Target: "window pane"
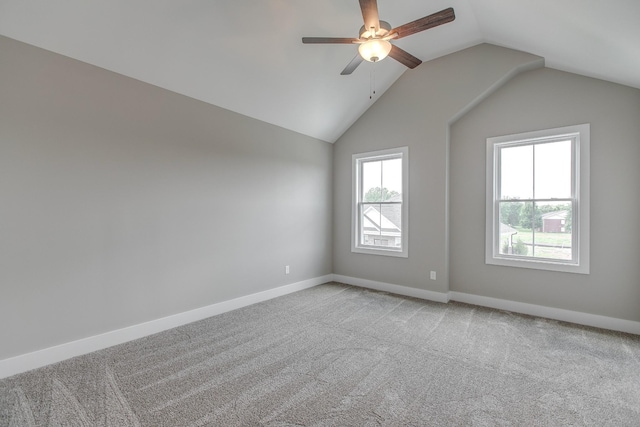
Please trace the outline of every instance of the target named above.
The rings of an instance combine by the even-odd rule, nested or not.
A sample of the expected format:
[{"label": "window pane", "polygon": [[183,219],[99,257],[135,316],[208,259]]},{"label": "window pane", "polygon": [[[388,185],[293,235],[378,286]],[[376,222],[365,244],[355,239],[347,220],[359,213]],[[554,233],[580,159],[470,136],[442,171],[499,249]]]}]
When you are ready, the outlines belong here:
[{"label": "window pane", "polygon": [[388,243],[385,244],[386,246],[401,247],[401,233],[402,225],[401,221],[402,211],[402,205],[399,203],[389,204],[381,205],[381,234]]},{"label": "window pane", "polygon": [[529,145],[527,146],[504,147],[500,149],[500,198],[503,200],[516,199],[533,199],[533,146]]},{"label": "window pane", "polygon": [[376,240],[380,241],[381,233],[381,225],[382,221],[381,214],[381,205],[374,203],[363,203],[361,206],[360,222],[361,226],[361,230],[360,234],[361,238],[361,245],[374,246]]},{"label": "window pane", "polygon": [[533,202],[500,202],[499,209],[500,213],[499,236],[499,253],[504,254],[522,256],[532,255],[533,234],[530,228],[533,211]]},{"label": "window pane", "polygon": [[381,201],[382,175],[382,161],[367,161],[362,164],[362,195],[363,201],[372,202]]},{"label": "window pane", "polygon": [[402,193],[402,159],[400,158],[385,160],[382,163],[382,180],[383,188],[388,191],[383,190],[386,196],[383,201],[400,201],[400,197]]},{"label": "window pane", "polygon": [[362,211],[361,220],[361,244],[369,246],[378,246],[401,247],[401,204],[362,203],[361,207]]},{"label": "window pane", "polygon": [[535,145],[535,199],[571,198],[572,151],[571,140],[566,141],[541,144]]},{"label": "window pane", "polygon": [[393,159],[378,161],[370,161],[363,163],[362,177],[363,183],[363,201],[368,202],[397,201],[401,201],[402,187],[402,158]]},{"label": "window pane", "polygon": [[537,258],[545,258],[563,260],[572,260],[572,231],[571,222],[572,204],[568,202],[559,203],[550,202],[552,203],[535,203],[535,214],[538,225],[536,229],[535,238],[535,248],[533,256]]}]

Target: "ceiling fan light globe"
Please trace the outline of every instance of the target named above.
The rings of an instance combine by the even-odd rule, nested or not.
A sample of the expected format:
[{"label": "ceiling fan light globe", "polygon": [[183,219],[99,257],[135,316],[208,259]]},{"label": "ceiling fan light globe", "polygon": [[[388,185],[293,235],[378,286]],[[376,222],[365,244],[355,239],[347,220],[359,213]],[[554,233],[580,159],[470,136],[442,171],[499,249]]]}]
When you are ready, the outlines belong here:
[{"label": "ceiling fan light globe", "polygon": [[369,62],[376,62],[381,60],[388,56],[391,49],[391,44],[389,41],[378,39],[374,39],[365,42],[359,45],[358,49],[359,53],[363,59]]}]

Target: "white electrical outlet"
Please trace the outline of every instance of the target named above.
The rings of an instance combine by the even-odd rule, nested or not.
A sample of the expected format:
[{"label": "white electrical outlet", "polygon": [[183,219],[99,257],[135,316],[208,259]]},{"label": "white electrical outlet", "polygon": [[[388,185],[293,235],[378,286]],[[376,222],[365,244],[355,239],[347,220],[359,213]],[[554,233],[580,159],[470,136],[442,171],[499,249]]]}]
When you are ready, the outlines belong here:
[{"label": "white electrical outlet", "polygon": [[436,271],[431,271],[430,274],[430,279],[432,280],[436,280]]},{"label": "white electrical outlet", "polygon": [[289,265],[286,265],[285,268],[285,274],[289,274],[290,273],[290,269]]}]

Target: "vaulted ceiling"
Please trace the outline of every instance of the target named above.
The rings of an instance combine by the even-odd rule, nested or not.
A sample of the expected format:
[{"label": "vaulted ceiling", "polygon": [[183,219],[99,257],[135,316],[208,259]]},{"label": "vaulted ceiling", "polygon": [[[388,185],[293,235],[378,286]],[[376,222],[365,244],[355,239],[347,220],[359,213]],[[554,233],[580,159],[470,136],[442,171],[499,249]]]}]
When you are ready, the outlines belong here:
[{"label": "vaulted ceiling", "polygon": [[[357,0],[0,0],[0,34],[264,121],[329,142],[334,142],[405,72],[413,72],[390,58],[376,64],[364,63],[350,76],[341,76],[340,72],[358,51],[355,45],[302,45],[302,36],[357,37],[363,19]],[[456,21],[399,40],[395,43],[424,62],[484,42],[524,51],[544,57],[548,67],[612,81],[640,89],[640,0],[378,0],[379,17],[395,27],[449,7],[455,8]]]}]

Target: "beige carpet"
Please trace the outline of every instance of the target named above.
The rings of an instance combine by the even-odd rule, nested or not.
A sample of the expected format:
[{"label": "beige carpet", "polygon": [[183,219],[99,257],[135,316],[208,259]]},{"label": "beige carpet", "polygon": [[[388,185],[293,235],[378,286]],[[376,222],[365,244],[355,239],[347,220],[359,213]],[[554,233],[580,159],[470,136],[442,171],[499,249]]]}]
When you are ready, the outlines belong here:
[{"label": "beige carpet", "polygon": [[279,298],[0,381],[0,426],[326,426],[427,425],[482,426],[511,425],[534,426],[586,425],[640,426],[640,337],[594,329],[456,303],[439,304],[331,283]]}]

